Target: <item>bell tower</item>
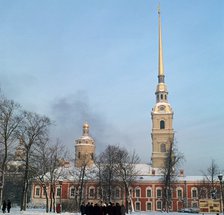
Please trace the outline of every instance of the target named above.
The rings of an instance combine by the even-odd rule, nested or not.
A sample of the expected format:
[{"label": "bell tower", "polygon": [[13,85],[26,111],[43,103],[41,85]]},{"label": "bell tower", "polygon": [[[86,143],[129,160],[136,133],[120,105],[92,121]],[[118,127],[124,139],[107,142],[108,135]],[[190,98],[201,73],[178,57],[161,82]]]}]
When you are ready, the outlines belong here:
[{"label": "bell tower", "polygon": [[162,168],[168,152],[174,139],[173,120],[173,112],[171,106],[168,102],[168,92],[167,87],[165,83],[165,77],[163,61],[162,37],[161,19],[160,12],[160,8],[158,8],[158,18],[159,42],[158,65],[158,82],[155,94],[156,96],[156,103],[151,113],[152,125],[152,131],[151,135],[152,141],[152,154],[151,158],[152,162],[152,168]]},{"label": "bell tower", "polygon": [[93,139],[89,134],[89,125],[86,123],[84,123],[83,128],[83,134],[80,138],[75,141],[75,165],[76,167],[89,166],[93,165],[94,161],[95,151],[95,143]]}]

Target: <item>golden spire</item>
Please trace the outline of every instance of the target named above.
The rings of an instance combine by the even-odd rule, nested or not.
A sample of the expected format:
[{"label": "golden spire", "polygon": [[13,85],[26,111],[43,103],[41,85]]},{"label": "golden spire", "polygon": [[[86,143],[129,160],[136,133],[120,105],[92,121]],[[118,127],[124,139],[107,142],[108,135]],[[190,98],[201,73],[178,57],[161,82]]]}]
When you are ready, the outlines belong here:
[{"label": "golden spire", "polygon": [[161,24],[160,9],[160,4],[158,7],[158,11],[159,27],[159,55],[158,70],[158,75],[159,83],[164,83],[164,73],[163,58],[162,40],[162,33]]}]

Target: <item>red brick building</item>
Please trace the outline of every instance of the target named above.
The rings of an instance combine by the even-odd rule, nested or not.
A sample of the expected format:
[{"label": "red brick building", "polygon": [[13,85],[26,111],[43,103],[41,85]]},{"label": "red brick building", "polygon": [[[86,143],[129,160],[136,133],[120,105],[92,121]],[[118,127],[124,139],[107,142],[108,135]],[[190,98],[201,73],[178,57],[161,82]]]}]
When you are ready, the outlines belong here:
[{"label": "red brick building", "polygon": [[[159,211],[163,210],[163,184],[161,181],[161,176],[150,165],[144,164],[139,164],[135,167],[141,169],[140,175],[136,177],[136,180],[129,189],[131,197],[129,202],[132,203],[135,211]],[[207,182],[205,184],[203,176],[184,176],[183,173],[176,178],[176,182],[172,184],[171,191],[171,211],[177,211],[186,208],[199,208],[199,199],[204,198],[211,198],[210,189]],[[66,177],[61,181],[55,181],[56,204],[62,202],[62,205],[69,202],[75,201],[78,196],[77,184],[72,176],[69,176],[69,172],[75,167],[68,167],[64,169]],[[82,198],[85,203],[89,202],[102,204],[102,199],[100,199],[98,182],[93,179],[86,181],[83,190]],[[34,182],[32,188],[32,194],[31,201],[33,205],[45,205],[45,197],[43,187],[38,182]],[[125,203],[126,194],[124,188],[119,184],[113,188],[113,198],[112,200],[114,203],[119,202],[120,204]],[[50,194],[50,184],[47,184],[48,197]],[[218,181],[215,187],[219,187]]]}]

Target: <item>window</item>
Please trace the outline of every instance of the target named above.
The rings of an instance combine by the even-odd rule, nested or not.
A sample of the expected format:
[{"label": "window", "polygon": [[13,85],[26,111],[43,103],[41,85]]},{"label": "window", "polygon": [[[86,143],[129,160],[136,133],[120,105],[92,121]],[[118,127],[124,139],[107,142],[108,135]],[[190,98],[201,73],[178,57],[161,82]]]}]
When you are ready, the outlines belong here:
[{"label": "window", "polygon": [[89,190],[89,198],[94,198],[95,196],[95,188],[94,187],[90,187]]},{"label": "window", "polygon": [[76,188],[72,187],[70,189],[70,195],[71,199],[73,197],[75,197],[75,189]]},{"label": "window", "polygon": [[39,197],[40,195],[40,187],[39,186],[35,188],[35,196]]},{"label": "window", "polygon": [[146,208],[147,211],[151,211],[152,209],[152,203],[151,202],[147,202],[146,207]]},{"label": "window", "polygon": [[200,198],[202,198],[206,199],[207,198],[207,194],[208,192],[206,188],[202,188],[200,191]]},{"label": "window", "polygon": [[59,186],[56,190],[56,196],[59,197],[61,196],[61,188]]},{"label": "window", "polygon": [[140,211],[141,209],[141,207],[140,202],[136,202],[135,205],[135,207],[136,211]]},{"label": "window", "polygon": [[115,191],[115,198],[118,199],[120,198],[120,188],[116,188]]},{"label": "window", "polygon": [[161,99],[163,99],[163,94],[161,94]]},{"label": "window", "polygon": [[135,197],[139,198],[140,196],[140,188],[136,188],[135,193]]},{"label": "window", "polygon": [[183,195],[183,193],[181,189],[178,189],[177,192],[177,197],[180,199],[182,199]]},{"label": "window", "polygon": [[81,156],[81,153],[79,151],[78,153],[78,157],[80,160]]},{"label": "window", "polygon": [[168,189],[167,192],[168,197],[171,198],[173,197],[173,193],[172,189]]},{"label": "window", "polygon": [[163,142],[163,144],[161,144],[160,149],[161,147],[161,152],[166,152],[166,146]]},{"label": "window", "polygon": [[197,198],[198,194],[197,192],[197,188],[192,188],[191,195],[192,193],[192,198]]},{"label": "window", "polygon": [[157,198],[161,198],[162,196],[162,189],[160,187],[159,190],[158,188],[156,192],[157,194]]},{"label": "window", "polygon": [[152,197],[152,192],[151,188],[148,188],[146,192],[146,196],[149,198],[150,197]]},{"label": "window", "polygon": [[156,210],[162,210],[162,201],[157,201],[156,204]]},{"label": "window", "polygon": [[162,120],[160,122],[160,129],[165,129],[165,122],[166,121]]},{"label": "window", "polygon": [[197,202],[193,202],[192,204],[192,208],[198,208],[198,203]]}]

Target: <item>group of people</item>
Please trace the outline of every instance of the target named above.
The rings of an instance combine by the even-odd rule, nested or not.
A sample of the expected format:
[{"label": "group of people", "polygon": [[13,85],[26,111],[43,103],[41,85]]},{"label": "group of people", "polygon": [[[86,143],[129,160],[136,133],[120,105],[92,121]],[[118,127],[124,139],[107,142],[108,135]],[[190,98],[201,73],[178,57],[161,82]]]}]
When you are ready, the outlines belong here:
[{"label": "group of people", "polygon": [[102,205],[90,203],[89,202],[85,205],[84,201],[80,207],[80,209],[81,215],[125,215],[125,210],[126,212],[125,206],[123,204],[121,205],[118,203],[115,204],[110,202],[109,204],[102,204]]},{"label": "group of people", "polygon": [[2,205],[2,212],[5,213],[6,213],[6,208],[7,210],[7,212],[10,213],[11,206],[11,202],[8,198],[7,203],[4,199]]}]

